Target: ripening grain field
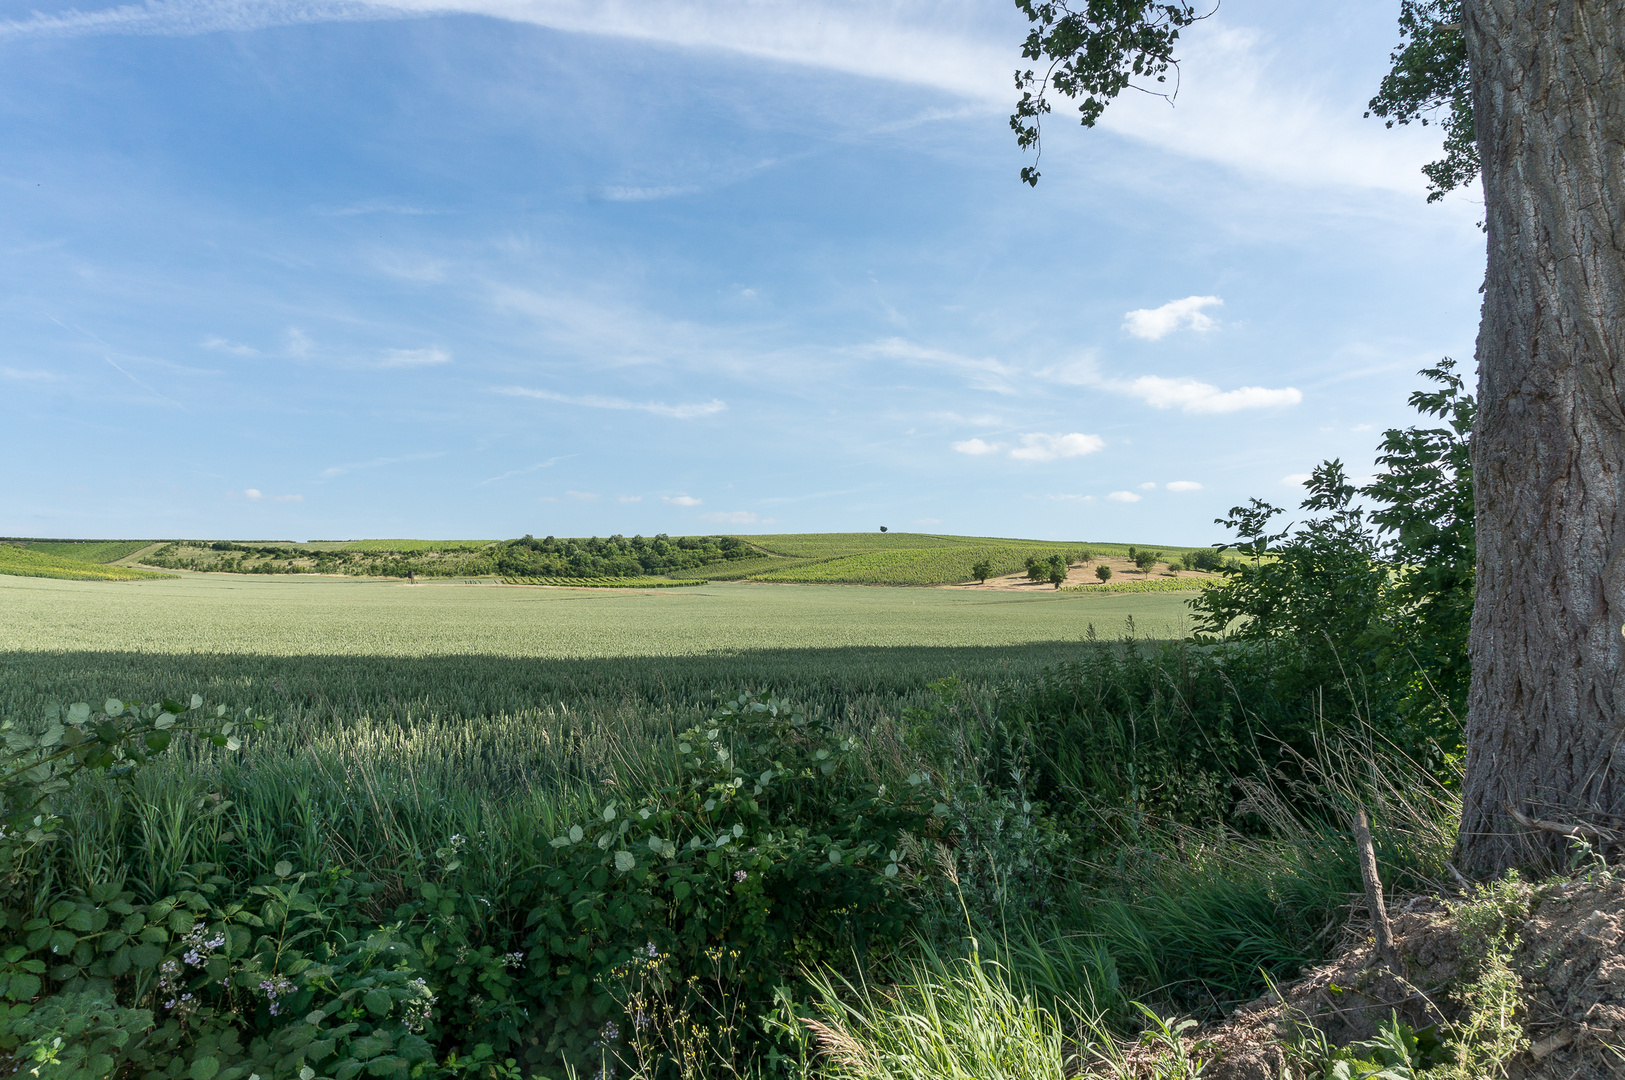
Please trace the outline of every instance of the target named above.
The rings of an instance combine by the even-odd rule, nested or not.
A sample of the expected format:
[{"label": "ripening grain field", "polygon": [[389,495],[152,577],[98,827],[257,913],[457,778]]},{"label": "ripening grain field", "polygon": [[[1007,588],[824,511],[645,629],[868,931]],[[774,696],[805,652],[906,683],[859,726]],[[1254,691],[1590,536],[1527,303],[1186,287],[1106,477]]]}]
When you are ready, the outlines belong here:
[{"label": "ripening grain field", "polygon": [[192,693],[279,718],[275,742],[337,751],[438,776],[467,789],[590,774],[608,760],[631,762],[657,737],[699,719],[722,697],[748,689],[786,696],[812,713],[862,727],[925,702],[931,681],[956,674],[982,699],[1073,654],[1091,626],[1100,637],[1120,637],[1131,619],[1139,636],[1170,637],[1186,633],[1185,594],[1078,595],[806,585],[722,584],[640,591],[420,584],[306,576],[182,575],[172,579],[111,583],[0,576],[0,716],[28,718],[57,703]]}]

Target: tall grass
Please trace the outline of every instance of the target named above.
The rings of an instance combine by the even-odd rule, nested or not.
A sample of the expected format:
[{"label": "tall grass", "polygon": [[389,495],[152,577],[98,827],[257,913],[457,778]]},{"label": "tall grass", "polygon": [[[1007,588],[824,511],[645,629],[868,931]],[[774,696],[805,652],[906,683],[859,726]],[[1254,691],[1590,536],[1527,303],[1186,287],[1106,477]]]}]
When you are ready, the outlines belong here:
[{"label": "tall grass", "polygon": [[974,952],[969,957],[945,959],[927,944],[919,957],[900,965],[893,983],[881,987],[824,973],[813,976],[816,1015],[803,1021],[812,1035],[827,1076],[855,1080],[1058,1080],[1078,1074],[1096,1020],[1074,1003],[1059,998],[1046,1005],[998,965]]}]

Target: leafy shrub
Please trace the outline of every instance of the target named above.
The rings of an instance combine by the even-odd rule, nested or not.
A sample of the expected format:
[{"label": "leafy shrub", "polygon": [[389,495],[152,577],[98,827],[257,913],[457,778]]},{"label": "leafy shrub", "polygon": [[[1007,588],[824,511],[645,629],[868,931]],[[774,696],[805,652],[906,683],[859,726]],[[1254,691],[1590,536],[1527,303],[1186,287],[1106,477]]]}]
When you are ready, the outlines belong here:
[{"label": "leafy shrub", "polygon": [[667,778],[559,828],[492,892],[466,879],[465,837],[448,837],[425,863],[378,882],[346,869],[300,874],[285,860],[257,875],[229,861],[188,865],[173,874],[174,892],[152,898],[110,881],[79,892],[31,889],[50,878],[50,847],[58,826],[47,803],[87,769],[127,779],[183,729],[236,748],[235,728],[174,703],[142,708],[111,701],[101,715],[77,705],[41,733],[8,732],[12,746],[4,792],[12,817],[0,851],[8,875],[0,937],[0,992],[12,1002],[0,1019],[0,1050],[45,1054],[48,1069],[93,1069],[91,1074],[244,1080],[252,1074],[320,1078],[512,1075],[518,1057],[543,1074],[629,1054],[625,1010],[631,1003],[628,962],[653,950],[663,959],[668,1005],[682,1011],[707,1047],[743,1068],[769,1046],[762,1019],[808,965],[866,963],[897,948],[911,934],[913,909],[898,867],[900,837],[940,835],[947,808],[918,784],[890,792],[857,771],[858,742],[774,700],[746,696],[727,702],[705,723],[680,734]]},{"label": "leafy shrub", "polygon": [[1184,554],[1181,559],[1181,565],[1187,570],[1209,572],[1215,572],[1224,564],[1224,558],[1218,550],[1211,548],[1202,548],[1193,550]]},{"label": "leafy shrub", "polygon": [[[1471,609],[1474,549],[1469,441],[1475,406],[1448,359],[1421,373],[1439,384],[1438,391],[1413,393],[1410,404],[1425,414],[1446,418],[1447,427],[1386,431],[1378,463],[1384,474],[1361,489],[1348,482],[1341,461],[1325,461],[1313,471],[1302,508],[1315,514],[1292,529],[1272,533],[1270,523],[1282,510],[1256,498],[1219,521],[1237,533],[1235,548],[1245,560],[1224,565],[1225,583],[1205,589],[1193,603],[1200,638],[1258,641],[1260,661],[1271,672],[1267,698],[1280,702],[1317,700],[1334,725],[1367,718],[1395,743],[1429,757],[1441,777],[1459,748],[1468,672],[1466,642]],[[1355,501],[1363,497],[1373,505],[1369,511]]]},{"label": "leafy shrub", "polygon": [[540,540],[530,536],[505,542],[496,549],[495,562],[496,571],[504,576],[577,577],[634,577],[702,567],[750,557],[757,552],[737,537],[719,536],[671,538],[662,533],[652,538],[612,536],[606,539],[555,539],[552,535]]}]

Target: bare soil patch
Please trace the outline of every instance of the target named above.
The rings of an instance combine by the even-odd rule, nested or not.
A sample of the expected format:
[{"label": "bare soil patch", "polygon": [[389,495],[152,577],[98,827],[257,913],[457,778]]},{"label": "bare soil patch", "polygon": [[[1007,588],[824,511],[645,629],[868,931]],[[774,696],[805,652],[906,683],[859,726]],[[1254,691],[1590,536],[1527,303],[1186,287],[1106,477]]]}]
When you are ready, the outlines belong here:
[{"label": "bare soil patch", "polygon": [[[1188,581],[1193,591],[1204,582],[1216,580],[1220,575],[1204,572],[1175,569],[1167,563],[1159,563],[1148,572],[1142,573],[1134,563],[1123,557],[1103,556],[1086,563],[1069,566],[1065,587],[1099,588],[1103,583],[1097,578],[1095,567],[1104,564],[1111,568],[1113,575],[1107,585],[1148,580],[1172,580]],[[1030,581],[1023,572],[987,578],[986,583],[970,582],[950,585],[944,587],[958,589],[979,589],[1013,591],[1054,591],[1056,587],[1050,583]]]},{"label": "bare soil patch", "polygon": [[[1420,895],[1399,906],[1392,920],[1402,971],[1397,973],[1382,964],[1364,926],[1352,925],[1351,943],[1336,960],[1240,1009],[1223,1022],[1198,1033],[1194,1041],[1210,1043],[1204,1080],[1273,1080],[1300,1075],[1282,1050],[1295,1025],[1312,1024],[1338,1047],[1369,1038],[1393,1010],[1416,1030],[1434,1024],[1443,1038],[1466,1012],[1459,993],[1476,958],[1464,945],[1454,903]],[[1592,878],[1528,887],[1528,915],[1508,926],[1507,937],[1517,942],[1509,961],[1524,983],[1518,1016],[1530,1045],[1509,1067],[1510,1080],[1598,1080],[1625,1077],[1625,880],[1600,874]]]}]

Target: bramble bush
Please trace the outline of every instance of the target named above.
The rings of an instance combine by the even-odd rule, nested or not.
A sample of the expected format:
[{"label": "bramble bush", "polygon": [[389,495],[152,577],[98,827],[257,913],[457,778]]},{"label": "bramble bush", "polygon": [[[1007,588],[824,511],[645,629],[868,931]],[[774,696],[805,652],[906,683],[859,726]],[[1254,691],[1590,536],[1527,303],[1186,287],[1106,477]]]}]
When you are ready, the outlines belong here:
[{"label": "bramble bush", "polygon": [[913,927],[902,836],[929,842],[943,833],[948,811],[922,776],[892,792],[856,770],[857,741],[778,702],[745,695],[726,703],[704,724],[681,733],[669,777],[534,842],[528,865],[493,894],[467,877],[463,837],[449,837],[429,860],[392,881],[372,881],[354,867],[299,873],[285,860],[257,876],[231,860],[187,866],[168,895],[143,895],[141,883],[108,881],[78,892],[55,886],[51,848],[63,824],[50,813],[51,798],[89,771],[124,782],[180,734],[231,750],[264,721],[232,721],[172,702],[146,707],[110,701],[99,715],[79,704],[38,734],[7,726],[6,831],[0,838],[6,902],[0,927],[0,1052],[38,1066],[40,1077],[246,1080],[256,1074],[319,1080],[476,1076],[559,1075],[639,1058],[628,1010],[639,998],[630,963],[656,954],[662,966],[662,1006],[720,1066],[744,1069],[775,1048],[763,1019],[798,992],[805,969],[877,963],[909,938]]}]

